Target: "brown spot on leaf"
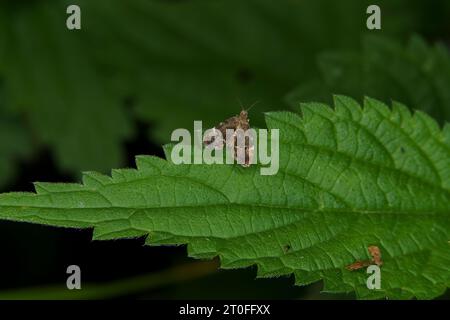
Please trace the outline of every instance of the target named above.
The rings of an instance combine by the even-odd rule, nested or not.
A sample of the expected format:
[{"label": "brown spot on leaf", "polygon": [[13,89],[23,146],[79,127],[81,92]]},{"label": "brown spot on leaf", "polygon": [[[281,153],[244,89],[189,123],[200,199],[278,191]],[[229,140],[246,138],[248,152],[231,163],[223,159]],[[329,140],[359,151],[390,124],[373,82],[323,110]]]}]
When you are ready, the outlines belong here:
[{"label": "brown spot on leaf", "polygon": [[354,263],[347,266],[346,265],[346,269],[352,271],[367,267],[374,264],[378,266],[384,265],[383,264],[383,262],[381,258],[381,252],[378,246],[369,246],[368,249],[369,254],[371,255],[372,259],[368,260],[357,261]]}]

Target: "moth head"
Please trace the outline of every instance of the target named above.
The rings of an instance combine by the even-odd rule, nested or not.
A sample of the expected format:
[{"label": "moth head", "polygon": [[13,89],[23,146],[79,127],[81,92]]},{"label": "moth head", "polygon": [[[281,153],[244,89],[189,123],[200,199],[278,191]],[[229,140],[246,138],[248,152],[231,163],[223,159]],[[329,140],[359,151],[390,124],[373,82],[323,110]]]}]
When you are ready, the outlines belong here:
[{"label": "moth head", "polygon": [[238,99],[239,102],[242,110],[240,113],[240,117],[243,118],[247,118],[248,116],[248,111],[254,106],[260,102],[258,101],[257,101],[251,105],[248,109],[244,109],[242,102]]}]

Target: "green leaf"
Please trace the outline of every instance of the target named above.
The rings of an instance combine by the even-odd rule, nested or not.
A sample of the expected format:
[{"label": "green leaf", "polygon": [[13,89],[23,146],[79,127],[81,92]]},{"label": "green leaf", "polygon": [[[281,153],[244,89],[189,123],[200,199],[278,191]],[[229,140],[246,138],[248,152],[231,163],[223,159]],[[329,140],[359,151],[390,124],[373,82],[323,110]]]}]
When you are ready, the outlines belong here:
[{"label": "green leaf", "polygon": [[442,45],[429,46],[419,37],[412,37],[405,47],[396,41],[377,36],[368,36],[364,39],[361,51],[333,52],[319,54],[318,63],[322,77],[305,85],[301,85],[288,95],[287,99],[291,104],[295,104],[299,101],[311,100],[328,102],[331,93],[338,93],[360,98],[365,95],[376,96],[385,101],[396,100],[406,104],[414,109],[419,109],[428,113],[442,123],[450,120],[450,67],[450,54],[447,48]]},{"label": "green leaf", "polygon": [[[323,104],[306,104],[301,106],[301,113],[277,112],[266,114],[267,128],[280,130],[280,171],[274,176],[262,176],[257,165],[246,168],[235,165],[175,165],[168,161],[150,156],[137,156],[137,169],[113,170],[111,177],[91,172],[83,174],[83,184],[35,183],[36,193],[12,193],[0,195],[0,218],[4,219],[76,228],[94,228],[93,239],[100,240],[146,236],[147,245],[171,245],[188,244],[188,255],[199,258],[210,258],[219,255],[222,268],[237,268],[258,265],[258,276],[265,277],[295,274],[296,284],[302,285],[325,279],[324,291],[333,292],[355,292],[359,298],[433,298],[443,293],[450,284],[450,128],[448,124],[441,130],[432,118],[421,112],[411,114],[405,106],[394,102],[392,110],[378,100],[366,99],[363,109],[351,98],[336,96],[334,110]],[[366,286],[367,273],[363,270],[349,272],[344,266],[368,258],[367,248],[370,244],[379,246],[383,255],[382,290],[369,290]]]}]

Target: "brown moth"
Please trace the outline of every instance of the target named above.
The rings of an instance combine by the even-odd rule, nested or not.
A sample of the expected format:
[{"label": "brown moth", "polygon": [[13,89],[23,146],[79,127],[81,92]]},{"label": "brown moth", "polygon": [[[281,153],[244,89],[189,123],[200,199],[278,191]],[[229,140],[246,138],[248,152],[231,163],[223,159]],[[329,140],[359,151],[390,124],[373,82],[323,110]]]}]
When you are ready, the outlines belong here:
[{"label": "brown moth", "polygon": [[[238,146],[238,135],[236,131],[240,129],[244,132],[250,128],[248,114],[248,110],[242,110],[239,114],[220,123],[212,129],[211,135],[206,136],[203,143],[207,146],[211,146],[217,149],[220,149],[227,145],[234,148],[234,159],[241,159],[242,166],[249,167],[253,159],[254,153],[254,143],[249,137],[245,137],[244,146]],[[232,137],[232,141],[226,141],[226,131],[230,129],[235,131]],[[216,130],[220,131],[223,139],[216,139]]]},{"label": "brown moth", "polygon": [[374,264],[378,266],[380,266],[384,263],[381,259],[381,252],[378,246],[369,246],[368,249],[369,254],[372,256],[372,260],[368,260],[358,261],[350,265],[346,266],[346,269],[351,271],[360,269]]}]

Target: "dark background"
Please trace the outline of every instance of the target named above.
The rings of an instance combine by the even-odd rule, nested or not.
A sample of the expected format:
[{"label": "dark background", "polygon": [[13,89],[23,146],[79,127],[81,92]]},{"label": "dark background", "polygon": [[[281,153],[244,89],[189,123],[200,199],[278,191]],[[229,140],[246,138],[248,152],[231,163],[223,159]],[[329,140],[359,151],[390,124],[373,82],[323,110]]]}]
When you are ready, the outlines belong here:
[{"label": "dark background", "polygon": [[[360,99],[366,94],[388,102],[393,99],[430,113],[441,123],[450,118],[450,59],[447,50],[450,40],[450,4],[448,0],[335,1],[291,0],[266,1],[134,0],[93,0],[87,1],[5,0],[0,5],[0,191],[33,191],[33,181],[62,182],[79,181],[79,172],[93,170],[107,173],[113,167],[134,167],[134,156],[140,154],[163,156],[161,145],[169,142],[170,132],[177,127],[191,128],[193,120],[201,119],[211,126],[240,111],[240,101],[246,106],[259,101],[250,114],[253,124],[263,125],[261,112],[289,108],[301,101],[316,100],[330,102],[332,93],[347,94]],[[142,239],[92,242],[90,230],[72,230],[0,221],[0,297],[64,298],[67,265],[75,264],[81,266],[83,289],[80,297],[109,298],[259,298],[288,299],[352,298],[352,296],[332,296],[321,294],[321,283],[301,288],[292,286],[292,278],[255,280],[256,270],[216,270],[216,262],[195,262],[186,256],[186,247],[145,247]],[[67,4],[79,4],[82,12],[82,31],[68,31],[65,26]],[[382,31],[370,31],[365,28],[368,4],[379,4],[382,11]],[[138,286],[132,277],[144,275]],[[412,45],[417,40],[427,48]],[[89,284],[104,284],[101,290]]]}]

